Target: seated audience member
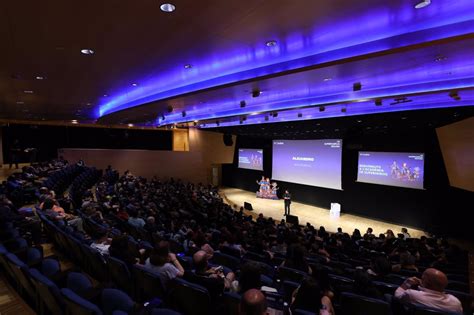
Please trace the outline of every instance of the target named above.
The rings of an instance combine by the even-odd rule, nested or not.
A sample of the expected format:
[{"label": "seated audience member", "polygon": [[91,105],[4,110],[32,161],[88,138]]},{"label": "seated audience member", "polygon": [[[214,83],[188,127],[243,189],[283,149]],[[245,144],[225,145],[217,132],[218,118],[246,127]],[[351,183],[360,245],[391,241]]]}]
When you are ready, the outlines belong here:
[{"label": "seated audience member", "polygon": [[83,228],[83,223],[82,219],[76,216],[69,214],[65,213],[61,207],[58,207],[53,199],[46,199],[43,203],[43,207],[42,209],[47,217],[54,221],[60,221],[66,223],[71,226],[75,228],[80,232],[86,233]]},{"label": "seated audience member", "polygon": [[373,229],[370,227],[368,227],[368,228],[365,234],[364,233],[364,238],[371,238],[375,236],[373,233]]},{"label": "seated audience member", "polygon": [[390,261],[384,256],[378,256],[374,258],[373,258],[371,262],[370,267],[367,271],[373,280],[382,281],[384,281],[384,277],[390,273],[392,272],[392,267]]},{"label": "seated audience member", "polygon": [[130,216],[128,220],[128,224],[136,228],[142,228],[145,226],[145,222],[142,218],[138,217],[138,209],[137,211],[134,207],[130,207],[128,211]]},{"label": "seated audience member", "polygon": [[184,274],[184,269],[179,262],[176,257],[175,253],[170,253],[169,248],[169,243],[166,241],[160,241],[157,247],[153,251],[149,258],[145,262],[145,267],[153,271],[159,275],[163,289],[167,290],[169,281],[177,277],[182,277]]},{"label": "seated audience member", "polygon": [[308,264],[306,260],[305,253],[305,248],[299,244],[292,244],[287,251],[286,259],[282,262],[281,266],[298,270],[311,274],[312,272],[311,268]]},{"label": "seated audience member", "polygon": [[261,280],[261,269],[259,265],[253,262],[247,262],[241,266],[239,281],[233,281],[232,286],[232,290],[241,294],[251,289],[256,289],[260,290],[262,285]]},{"label": "seated audience member", "polygon": [[399,265],[392,266],[395,271],[404,270],[416,271],[417,272],[419,271],[416,265],[416,257],[411,254],[410,252],[407,251],[400,253],[399,257],[400,261]]},{"label": "seated audience member", "polygon": [[344,291],[349,291],[356,294],[361,295],[372,298],[381,299],[383,300],[384,298],[383,294],[376,288],[371,279],[369,275],[366,271],[361,269],[356,269],[353,275],[353,279],[354,281],[351,287],[344,288]]},{"label": "seated audience member", "polygon": [[121,236],[114,237],[109,248],[109,255],[113,257],[121,260],[126,263],[130,267],[139,262],[138,258],[139,254],[130,248],[127,235],[119,235]]},{"label": "seated audience member", "polygon": [[195,274],[195,282],[207,288],[209,292],[212,297],[216,297],[220,295],[225,289],[230,289],[232,283],[235,279],[235,276],[233,272],[229,272],[226,276],[221,268],[217,267],[209,267],[208,263],[207,254],[204,250],[198,250],[193,256],[193,262],[195,269],[194,276]]},{"label": "seated audience member", "polygon": [[110,240],[107,236],[107,232],[104,230],[98,230],[100,231],[96,231],[95,239],[93,243],[89,246],[92,248],[96,250],[102,255],[107,255],[109,254]]},{"label": "seated audience member", "polygon": [[448,283],[448,279],[444,273],[434,268],[429,268],[424,271],[421,279],[414,277],[408,278],[395,292],[394,296],[404,303],[416,303],[424,305],[430,308],[447,312],[453,312],[462,313],[463,309],[460,301],[453,295],[445,293],[444,291]]},{"label": "seated audience member", "polygon": [[149,216],[146,221],[145,226],[144,224],[144,229],[150,233],[155,233],[158,229],[158,227],[155,222],[155,217],[151,216]]},{"label": "seated audience member", "polygon": [[315,314],[326,315],[334,314],[333,306],[331,300],[327,296],[323,295],[322,291],[317,281],[313,277],[309,277],[304,279],[300,286],[296,289],[293,295],[291,307],[292,310],[300,309],[315,313]]},{"label": "seated audience member", "polygon": [[267,306],[266,299],[264,295],[260,290],[254,289],[250,289],[244,293],[241,300],[240,309],[240,315],[263,315],[267,314]]}]

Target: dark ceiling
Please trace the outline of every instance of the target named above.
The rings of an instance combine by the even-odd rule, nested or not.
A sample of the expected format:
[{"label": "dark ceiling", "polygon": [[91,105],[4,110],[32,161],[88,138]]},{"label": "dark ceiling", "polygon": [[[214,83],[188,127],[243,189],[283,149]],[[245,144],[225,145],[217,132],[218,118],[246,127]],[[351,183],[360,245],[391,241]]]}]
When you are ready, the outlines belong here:
[{"label": "dark ceiling", "polygon": [[[244,117],[244,125],[263,124],[267,115],[279,111],[278,121],[308,120],[398,111],[472,106],[474,102],[474,0],[431,1],[431,5],[420,10],[413,6],[422,0],[343,0],[321,1],[255,0],[171,0],[177,10],[169,14],[160,10],[160,0],[117,1],[111,0],[86,0],[78,2],[21,0],[3,2],[0,6],[0,119],[35,121],[94,123],[99,125],[130,124],[150,127],[185,123],[204,128],[238,125]],[[387,105],[404,96],[412,101],[394,106]],[[83,55],[80,50],[88,48],[95,52],[91,55]],[[354,92],[353,83],[361,82],[362,89]],[[382,100],[383,106],[373,107],[375,100]],[[258,91],[263,93],[254,98],[251,93]]]}]

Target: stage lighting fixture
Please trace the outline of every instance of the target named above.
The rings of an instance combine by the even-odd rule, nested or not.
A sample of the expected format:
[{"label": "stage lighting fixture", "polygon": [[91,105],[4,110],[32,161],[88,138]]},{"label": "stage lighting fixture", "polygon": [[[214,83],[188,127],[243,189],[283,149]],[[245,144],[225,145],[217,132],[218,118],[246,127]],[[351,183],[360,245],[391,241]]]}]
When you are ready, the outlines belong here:
[{"label": "stage lighting fixture", "polygon": [[362,87],[362,84],[359,82],[357,82],[353,84],[353,91],[360,91]]},{"label": "stage lighting fixture", "polygon": [[243,108],[246,106],[246,102],[243,100],[241,101],[240,102],[240,107]]},{"label": "stage lighting fixture", "polygon": [[182,117],[186,117],[186,112],[184,111],[182,111]]},{"label": "stage lighting fixture", "polygon": [[220,126],[220,123],[217,119],[216,124],[216,126]]},{"label": "stage lighting fixture", "polygon": [[267,114],[265,117],[265,121],[268,121],[269,120],[269,116]]},{"label": "stage lighting fixture", "polygon": [[275,118],[278,117],[278,112],[275,112],[271,115]]},{"label": "stage lighting fixture", "polygon": [[303,116],[303,114],[302,113],[298,113],[298,118],[304,117]]},{"label": "stage lighting fixture", "polygon": [[252,97],[259,97],[261,93],[262,92],[258,89],[256,89],[252,91]]},{"label": "stage lighting fixture", "polygon": [[376,99],[375,102],[376,107],[377,106],[381,106],[382,104],[382,99]]},{"label": "stage lighting fixture", "polygon": [[459,101],[461,99],[457,91],[451,91],[449,94],[450,97],[457,101]]},{"label": "stage lighting fixture", "polygon": [[246,115],[245,117],[244,115],[241,119],[244,121],[248,120],[247,119]]},{"label": "stage lighting fixture", "polygon": [[347,108],[346,107],[342,107],[341,110],[342,113],[346,113],[347,112]]},{"label": "stage lighting fixture", "polygon": [[325,110],[325,106],[319,106],[319,110],[320,112],[324,112]]},{"label": "stage lighting fixture", "polygon": [[167,107],[168,114],[169,113],[173,112],[174,109],[173,106],[170,105],[168,106]]}]

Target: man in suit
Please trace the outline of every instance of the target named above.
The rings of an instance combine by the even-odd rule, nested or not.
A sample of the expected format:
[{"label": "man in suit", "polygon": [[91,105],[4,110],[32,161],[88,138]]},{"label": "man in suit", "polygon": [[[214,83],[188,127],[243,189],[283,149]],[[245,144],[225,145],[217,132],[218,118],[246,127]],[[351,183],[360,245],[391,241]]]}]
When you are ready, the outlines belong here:
[{"label": "man in suit", "polygon": [[283,196],[284,200],[285,210],[285,216],[290,215],[290,209],[291,199],[291,195],[288,190],[285,190],[285,192]]}]

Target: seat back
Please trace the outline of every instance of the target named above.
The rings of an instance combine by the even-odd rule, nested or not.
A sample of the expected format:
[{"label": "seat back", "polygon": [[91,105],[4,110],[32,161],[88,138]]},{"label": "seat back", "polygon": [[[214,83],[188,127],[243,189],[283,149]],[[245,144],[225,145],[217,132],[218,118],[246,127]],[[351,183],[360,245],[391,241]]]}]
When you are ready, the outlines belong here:
[{"label": "seat back", "polygon": [[299,283],[306,277],[308,276],[308,274],[304,272],[294,269],[286,267],[280,267],[277,272],[277,278],[281,281],[291,281]]},{"label": "seat back", "polygon": [[412,315],[461,315],[461,314],[454,312],[448,312],[427,307],[423,305],[419,304],[410,304],[409,307],[410,310]]},{"label": "seat back", "polygon": [[460,292],[461,291],[446,290],[445,292],[454,296],[459,299],[461,303],[463,308],[464,314],[472,314],[472,307],[473,297],[470,293]]},{"label": "seat back", "polygon": [[101,299],[102,307],[104,311],[105,315],[111,315],[115,311],[122,311],[128,313],[132,312],[135,303],[126,293],[120,290],[114,289],[104,289],[102,292]]},{"label": "seat back", "polygon": [[215,252],[211,261],[214,264],[221,265],[229,268],[235,271],[239,269],[240,263],[240,259],[237,258],[233,256],[227,254]]},{"label": "seat back", "polygon": [[17,287],[20,292],[25,292],[32,301],[35,301],[36,295],[33,285],[30,279],[26,274],[28,272],[28,268],[26,264],[21,261],[16,255],[9,253],[5,255],[9,266],[9,268],[13,274]]},{"label": "seat back", "polygon": [[78,295],[82,297],[87,297],[88,293],[93,289],[93,285],[91,281],[88,277],[81,273],[77,272],[69,272],[67,278],[66,282],[67,288],[71,290]]},{"label": "seat back", "polygon": [[127,266],[124,262],[119,259],[112,257],[108,257],[107,261],[110,278],[118,287],[124,290],[129,293],[133,292],[132,291],[132,281],[130,272]]},{"label": "seat back", "polygon": [[64,299],[66,306],[66,315],[103,315],[102,311],[94,304],[84,299],[69,289],[65,288],[61,289],[61,293]]},{"label": "seat back", "polygon": [[343,314],[360,315],[391,315],[391,309],[389,303],[381,300],[370,298],[355,294],[346,292],[341,293],[341,306]]},{"label": "seat back", "polygon": [[[29,270],[29,274],[32,281],[36,289],[40,304],[40,309],[42,314],[48,314],[59,315],[63,314],[64,306],[64,301],[56,284],[49,279],[38,271],[38,270],[33,268]],[[48,311],[43,308],[46,307]]]},{"label": "seat back", "polygon": [[142,302],[149,300],[156,297],[164,298],[164,292],[165,288],[162,286],[160,278],[157,274],[142,266],[138,265],[134,265],[132,270],[133,276],[135,283],[135,295],[137,299]]},{"label": "seat back", "polygon": [[176,278],[172,287],[167,297],[167,305],[185,315],[206,315],[211,313],[211,302],[208,290],[199,285],[193,284],[182,279]]}]

